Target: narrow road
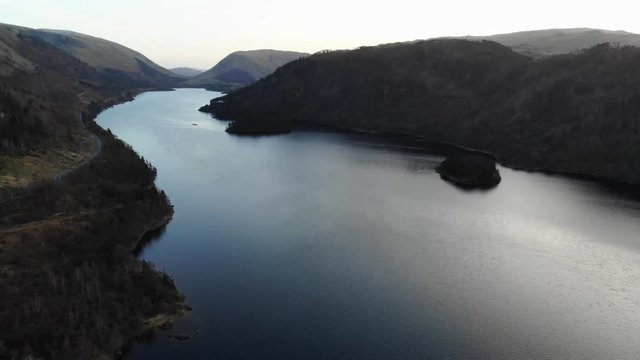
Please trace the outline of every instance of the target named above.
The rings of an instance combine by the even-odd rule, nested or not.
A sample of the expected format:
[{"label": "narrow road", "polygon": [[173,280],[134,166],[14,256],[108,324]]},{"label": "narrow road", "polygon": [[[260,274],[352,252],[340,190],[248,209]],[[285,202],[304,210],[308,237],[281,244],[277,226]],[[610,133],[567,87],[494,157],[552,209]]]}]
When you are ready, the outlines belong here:
[{"label": "narrow road", "polygon": [[91,134],[94,139],[96,143],[96,148],[93,154],[88,158],[84,160],[79,164],[73,168],[62,171],[53,176],[53,181],[58,182],[63,177],[71,173],[90,162],[98,156],[102,150],[102,143],[101,139],[96,136],[95,134]]}]

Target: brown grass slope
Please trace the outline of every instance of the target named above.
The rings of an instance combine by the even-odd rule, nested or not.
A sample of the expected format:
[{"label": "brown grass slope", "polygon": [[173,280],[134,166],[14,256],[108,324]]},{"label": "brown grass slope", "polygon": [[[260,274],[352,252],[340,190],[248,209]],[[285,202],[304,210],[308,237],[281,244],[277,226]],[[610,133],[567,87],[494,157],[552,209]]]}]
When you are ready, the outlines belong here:
[{"label": "brown grass slope", "polygon": [[64,51],[102,73],[144,83],[149,86],[160,86],[171,87],[179,83],[180,79],[168,70],[155,63],[142,54],[136,51],[114,42],[96,37],[71,31],[42,29],[31,29],[17,26],[2,24],[3,26],[32,37],[36,37]]}]

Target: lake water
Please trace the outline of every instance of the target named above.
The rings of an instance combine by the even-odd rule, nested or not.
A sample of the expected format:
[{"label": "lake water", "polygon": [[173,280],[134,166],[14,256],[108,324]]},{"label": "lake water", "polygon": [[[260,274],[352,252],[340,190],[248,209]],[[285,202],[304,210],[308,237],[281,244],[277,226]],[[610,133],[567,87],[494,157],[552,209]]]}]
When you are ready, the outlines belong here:
[{"label": "lake water", "polygon": [[140,256],[170,274],[194,310],[169,333],[193,333],[193,339],[177,342],[159,331],[152,342],[135,344],[126,359],[601,359],[640,358],[640,203],[629,194],[589,181],[500,169],[504,181],[492,191],[462,191],[442,181],[433,169],[443,158],[418,147],[371,136],[305,131],[280,136],[249,138],[225,134],[226,124],[196,110],[218,94],[201,90],[143,93],[134,101],[103,112],[96,121],[130,144],[158,168],[158,186],[165,190],[175,206],[175,217],[160,237],[146,247]]}]

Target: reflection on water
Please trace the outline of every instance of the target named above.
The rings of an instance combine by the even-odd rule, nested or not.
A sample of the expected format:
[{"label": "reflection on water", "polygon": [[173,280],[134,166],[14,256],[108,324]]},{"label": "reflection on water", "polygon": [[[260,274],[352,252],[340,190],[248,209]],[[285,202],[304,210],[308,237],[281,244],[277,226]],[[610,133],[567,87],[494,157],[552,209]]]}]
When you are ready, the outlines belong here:
[{"label": "reflection on water", "polygon": [[224,132],[225,125],[195,110],[215,95],[201,90],[181,90],[174,92],[145,94],[130,103],[112,108],[99,116],[98,122],[129,143],[158,168],[158,184],[171,197],[176,213],[163,234],[140,254],[173,276],[194,310],[174,331],[201,334],[183,343],[158,335],[151,344],[135,344],[128,359],[186,358],[191,359],[552,359],[635,358],[640,357],[640,202],[627,191],[578,179],[500,169],[503,180],[497,188],[484,192],[464,192],[440,180],[433,170],[442,159],[442,153],[424,149],[417,143],[353,134],[301,131],[284,136],[248,138],[230,136]]},{"label": "reflection on water", "polygon": [[138,243],[132,252],[134,256],[139,257],[145,249],[155,242],[159,241],[166,232],[166,224],[160,227],[147,232]]}]

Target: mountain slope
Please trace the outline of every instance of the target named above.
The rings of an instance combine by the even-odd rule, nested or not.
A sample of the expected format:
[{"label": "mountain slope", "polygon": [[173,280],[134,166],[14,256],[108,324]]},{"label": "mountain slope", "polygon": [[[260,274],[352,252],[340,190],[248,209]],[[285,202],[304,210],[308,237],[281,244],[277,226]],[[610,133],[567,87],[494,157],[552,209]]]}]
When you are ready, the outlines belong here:
[{"label": "mountain slope", "polygon": [[[77,93],[83,92],[86,100],[90,101],[98,98],[98,93],[95,89],[100,86],[104,88],[105,93],[116,93],[107,89],[109,81],[97,71],[86,64],[35,37],[25,34],[24,30],[0,25],[0,111],[0,153],[15,155],[25,154],[30,151],[46,149],[54,145],[62,145],[57,138],[61,136],[68,137],[70,132],[81,134],[77,129],[77,113],[83,110],[77,99]],[[82,78],[82,84],[74,80]]]},{"label": "mountain slope", "polygon": [[53,45],[101,72],[114,76],[131,79],[141,85],[162,86],[170,87],[178,83],[179,79],[166,69],[158,65],[140,53],[117,43],[103,39],[75,32],[61,30],[31,29],[17,27],[21,32],[31,36],[37,37]]},{"label": "mountain slope", "polygon": [[187,81],[186,84],[190,86],[204,87],[212,90],[221,91],[228,91],[248,85],[271,73],[284,64],[308,55],[304,53],[286,51],[270,50],[255,50],[251,51],[240,51],[230,54],[209,70]]},{"label": "mountain slope", "polygon": [[176,68],[172,68],[168,70],[175,75],[186,78],[190,78],[194,77],[203,73],[205,71],[201,70],[187,67],[180,67]]},{"label": "mountain slope", "polygon": [[[131,252],[145,232],[167,222],[173,211],[166,197],[154,185],[156,171],[127,145],[91,121],[103,108],[128,99],[140,89],[131,86],[136,82],[99,71],[22,28],[0,25],[0,295],[0,359],[82,359],[111,358],[131,339],[150,327],[144,320],[161,313],[165,315],[182,313],[181,297],[170,279],[134,257]],[[62,178],[52,180],[55,174],[74,168]],[[79,167],[90,156],[92,161]]]},{"label": "mountain slope", "polygon": [[221,118],[236,120],[245,133],[253,127],[263,129],[269,124],[275,129],[283,129],[283,124],[304,125],[310,124],[377,132],[390,132],[422,136],[429,140],[447,142],[494,153],[501,162],[522,168],[555,170],[600,176],[640,184],[640,67],[640,49],[631,47],[617,48],[605,44],[574,54],[561,55],[535,60],[516,53],[494,41],[440,40],[396,44],[319,54],[287,64],[271,75],[252,85],[212,101],[207,109]]},{"label": "mountain slope", "polygon": [[34,151],[41,151],[53,145],[74,145],[60,140],[70,132],[87,133],[78,129],[78,114],[87,111],[86,106],[92,103],[99,104],[116,101],[141,89],[154,88],[158,89],[165,86],[164,81],[151,81],[151,78],[137,80],[119,73],[96,68],[83,61],[45,40],[32,29],[0,24],[0,109],[2,113],[0,121],[0,154],[19,155]]},{"label": "mountain slope", "polygon": [[547,56],[557,54],[570,53],[582,49],[589,48],[602,43],[608,43],[640,47],[640,35],[622,31],[613,31],[585,28],[574,28],[572,29],[554,29],[530,31],[519,32],[480,37],[469,36],[464,38],[470,40],[489,40],[497,42],[511,48],[515,51],[529,56],[536,57]]}]

